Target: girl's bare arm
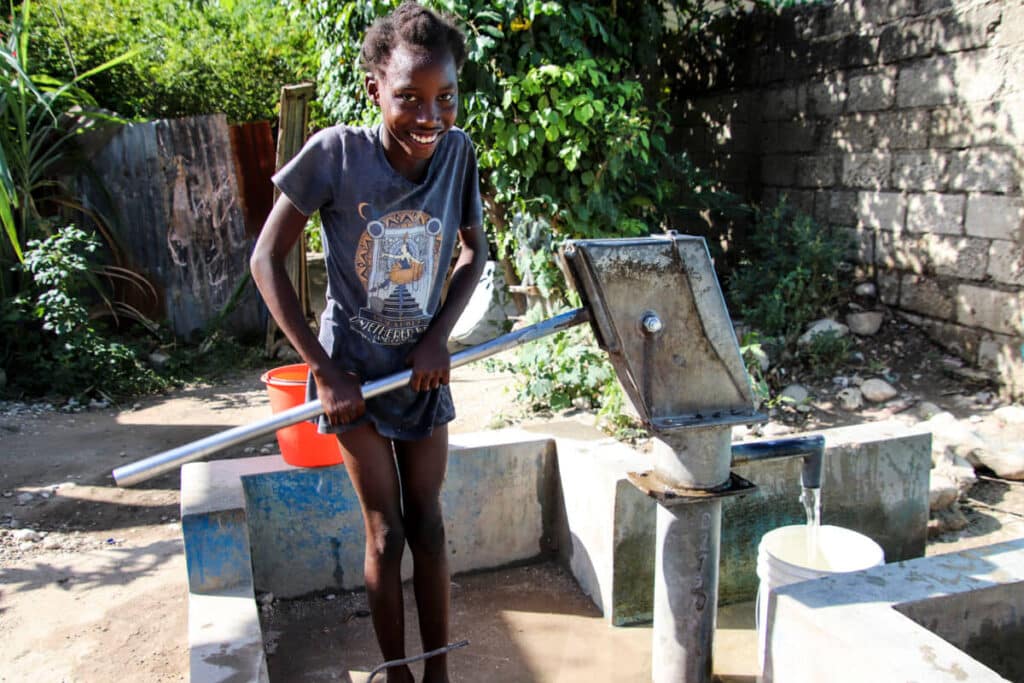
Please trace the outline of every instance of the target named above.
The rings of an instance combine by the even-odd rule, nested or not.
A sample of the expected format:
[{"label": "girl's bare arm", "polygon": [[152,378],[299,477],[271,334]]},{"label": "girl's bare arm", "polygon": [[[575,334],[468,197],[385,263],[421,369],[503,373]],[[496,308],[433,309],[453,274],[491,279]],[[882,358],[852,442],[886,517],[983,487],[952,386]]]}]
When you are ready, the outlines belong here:
[{"label": "girl's bare arm", "polygon": [[271,314],[294,348],[310,368],[317,383],[318,395],[331,424],[345,423],[357,418],[365,411],[357,378],[343,371],[338,363],[332,362],[305,320],[299,301],[285,268],[285,257],[299,239],[308,219],[286,196],[281,195],[275,204],[259,236],[250,260],[250,267],[254,280]]}]

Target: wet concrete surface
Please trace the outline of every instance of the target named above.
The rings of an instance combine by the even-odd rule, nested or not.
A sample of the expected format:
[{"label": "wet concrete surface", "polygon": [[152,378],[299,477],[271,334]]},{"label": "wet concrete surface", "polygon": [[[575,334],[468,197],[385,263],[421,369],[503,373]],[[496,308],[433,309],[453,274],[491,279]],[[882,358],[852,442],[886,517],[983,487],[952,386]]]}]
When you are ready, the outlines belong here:
[{"label": "wet concrete surface", "polygon": [[[553,561],[526,566],[453,577],[450,641],[469,640],[471,645],[448,654],[452,682],[533,683],[651,681],[651,626],[611,628],[566,570]],[[367,607],[365,593],[359,592],[292,601],[276,600],[261,613],[271,683],[289,683],[327,681],[365,682],[367,673],[381,663]],[[726,683],[751,683],[755,680],[756,644],[752,602],[720,609],[715,658],[717,679]],[[407,654],[420,653],[411,585],[405,587]],[[414,674],[419,675],[423,664],[413,664]],[[374,683],[383,683],[383,676],[377,675]]]}]

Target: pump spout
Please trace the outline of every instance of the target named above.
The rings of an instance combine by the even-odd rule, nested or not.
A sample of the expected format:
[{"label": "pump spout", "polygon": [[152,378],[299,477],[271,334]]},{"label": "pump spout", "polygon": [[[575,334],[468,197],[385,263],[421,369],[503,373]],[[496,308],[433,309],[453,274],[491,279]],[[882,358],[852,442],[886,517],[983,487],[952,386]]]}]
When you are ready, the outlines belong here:
[{"label": "pump spout", "polygon": [[825,438],[819,434],[785,439],[736,444],[732,445],[732,465],[759,460],[792,457],[802,457],[801,484],[804,489],[821,489],[822,464],[825,447]]}]

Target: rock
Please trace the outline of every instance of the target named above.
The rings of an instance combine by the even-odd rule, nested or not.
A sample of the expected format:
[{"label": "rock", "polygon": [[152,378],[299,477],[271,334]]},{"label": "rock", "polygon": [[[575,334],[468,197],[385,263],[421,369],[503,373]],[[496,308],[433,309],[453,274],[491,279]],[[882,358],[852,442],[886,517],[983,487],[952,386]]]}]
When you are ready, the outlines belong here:
[{"label": "rock", "polygon": [[766,438],[770,438],[782,436],[792,433],[793,429],[785,424],[776,422],[769,422],[762,427],[761,431],[761,435]]},{"label": "rock", "polygon": [[872,336],[878,332],[882,324],[885,315],[879,311],[865,311],[861,312],[851,313],[846,316],[846,323],[851,332],[859,336]]},{"label": "rock", "polygon": [[938,510],[935,515],[939,522],[943,532],[956,532],[961,531],[966,528],[969,524],[968,520],[959,507],[954,505],[947,509]]},{"label": "rock", "polygon": [[473,293],[452,330],[449,339],[460,346],[474,346],[497,337],[506,331],[509,318],[516,313],[514,303],[507,290],[501,268],[497,262],[488,260]]},{"label": "rock", "polygon": [[592,403],[589,397],[577,397],[572,400],[572,404],[575,409],[582,411],[589,411],[592,407]]},{"label": "rock", "polygon": [[807,402],[810,396],[808,390],[800,384],[790,384],[783,389],[779,396],[785,403],[797,406],[799,406]]},{"label": "rock", "polygon": [[925,401],[919,404],[916,411],[918,416],[923,420],[927,420],[942,412],[942,409],[934,403]]},{"label": "rock", "polygon": [[32,529],[26,528],[14,530],[11,534],[16,541],[34,543],[39,541],[43,538],[39,533]]},{"label": "rock", "polygon": [[43,542],[42,546],[46,549],[51,550],[61,549],[62,545],[61,541],[57,538],[53,536],[48,536]]},{"label": "rock", "polygon": [[814,337],[824,333],[833,332],[839,337],[843,337],[847,335],[849,331],[848,327],[834,320],[828,319],[821,319],[811,324],[805,332],[798,340],[799,345],[808,345]]},{"label": "rock", "polygon": [[763,374],[770,369],[770,358],[767,352],[760,345],[747,348],[744,352],[745,360],[755,362]]},{"label": "rock", "polygon": [[942,473],[933,470],[930,475],[929,488],[929,510],[934,511],[943,510],[953,505],[959,499],[959,492],[956,482],[950,479]]},{"label": "rock", "polygon": [[1001,407],[993,411],[993,415],[1004,425],[1017,425],[1024,426],[1024,406],[1018,405],[1011,405]]},{"label": "rock", "polygon": [[975,456],[979,465],[990,468],[999,478],[1018,481],[1024,481],[1024,445],[1016,442],[1003,444],[976,452]]},{"label": "rock", "polygon": [[257,602],[261,605],[266,605],[274,603],[275,597],[272,592],[267,592],[260,595]]},{"label": "rock", "polygon": [[956,486],[958,493],[958,498],[962,499],[966,497],[970,490],[978,480],[971,463],[959,456],[948,452],[932,453],[933,466],[932,475],[938,474],[953,482]]},{"label": "rock", "polygon": [[947,453],[964,459],[973,466],[977,467],[980,462],[978,455],[987,449],[987,445],[977,433],[959,421],[950,412],[940,412],[920,425],[932,433],[932,457],[934,466],[942,462],[941,455]]},{"label": "rock", "polygon": [[837,397],[843,410],[854,411],[860,409],[863,405],[863,395],[860,389],[853,387],[848,387],[838,392]]},{"label": "rock", "polygon": [[860,390],[865,400],[875,403],[879,403],[887,401],[898,395],[898,391],[889,383],[881,379],[873,378],[863,382],[860,388]]},{"label": "rock", "polygon": [[849,387],[851,383],[851,378],[844,376],[836,376],[832,378],[832,383],[842,389]]},{"label": "rock", "polygon": [[171,360],[171,356],[161,351],[155,351],[149,355],[150,364],[154,370],[163,370]]},{"label": "rock", "polygon": [[874,298],[877,294],[877,289],[874,283],[868,282],[857,284],[854,290],[855,295],[866,298]]},{"label": "rock", "polygon": [[25,505],[34,500],[34,495],[28,492],[24,492],[17,495],[16,501],[18,505]]}]

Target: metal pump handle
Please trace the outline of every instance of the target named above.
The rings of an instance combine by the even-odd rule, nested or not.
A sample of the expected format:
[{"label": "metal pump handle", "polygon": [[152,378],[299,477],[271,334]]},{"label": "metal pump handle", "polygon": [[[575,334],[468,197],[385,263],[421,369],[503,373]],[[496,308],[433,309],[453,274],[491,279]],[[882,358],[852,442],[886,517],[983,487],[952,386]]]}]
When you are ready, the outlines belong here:
[{"label": "metal pump handle", "polygon": [[[235,427],[115,469],[112,474],[118,486],[131,486],[142,482],[187,463],[300,422],[312,419],[323,413],[321,401],[314,400],[252,424]],[[454,368],[474,362],[589,321],[590,317],[586,308],[577,308],[536,324],[515,331],[453,354],[450,367]],[[413,374],[410,369],[383,378],[364,383],[361,388],[363,397],[369,399],[408,384]]]}]

